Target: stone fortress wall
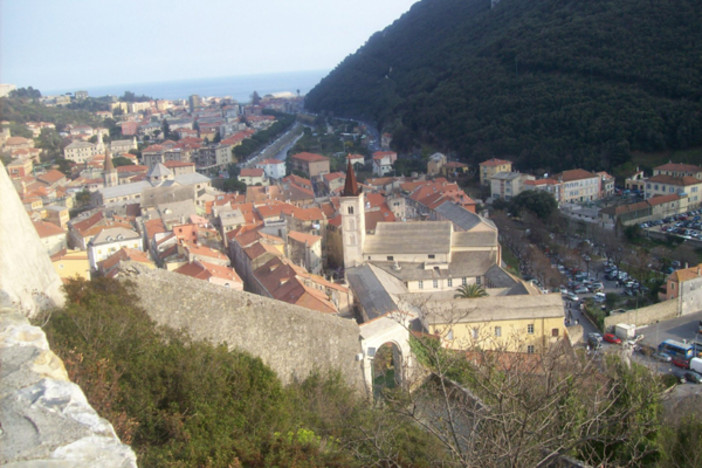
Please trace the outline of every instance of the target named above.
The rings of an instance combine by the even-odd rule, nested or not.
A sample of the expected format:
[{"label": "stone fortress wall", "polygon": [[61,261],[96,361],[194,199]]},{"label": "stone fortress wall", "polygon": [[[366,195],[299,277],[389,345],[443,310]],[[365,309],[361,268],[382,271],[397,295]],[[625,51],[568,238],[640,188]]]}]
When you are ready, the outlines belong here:
[{"label": "stone fortress wall", "polygon": [[86,466],[136,467],[136,457],[131,448],[120,441],[110,423],[98,415],[88,402],[81,388],[70,381],[62,361],[50,349],[42,328],[30,325],[27,317],[36,317],[65,302],[60,280],[8,176],[4,165],[0,161],[0,465],[5,467]]},{"label": "stone fortress wall", "polygon": [[346,382],[360,393],[365,394],[362,364],[356,357],[362,352],[359,327],[354,320],[336,317],[246,292],[229,290],[207,282],[164,270],[147,268],[137,263],[126,263],[121,267],[118,279],[132,281],[141,306],[158,324],[184,330],[194,339],[227,344],[229,348],[245,351],[257,357],[274,370],[284,384],[304,379],[314,371],[338,370]]}]

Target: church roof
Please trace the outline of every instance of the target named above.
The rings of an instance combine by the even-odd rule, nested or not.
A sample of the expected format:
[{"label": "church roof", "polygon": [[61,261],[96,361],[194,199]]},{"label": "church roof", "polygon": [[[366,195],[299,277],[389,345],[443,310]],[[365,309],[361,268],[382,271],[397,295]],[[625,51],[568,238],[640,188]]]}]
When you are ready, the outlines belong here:
[{"label": "church roof", "polygon": [[364,253],[369,255],[378,254],[434,254],[449,253],[451,248],[451,239],[452,227],[450,221],[422,221],[418,222],[378,222],[375,234],[367,236],[364,247]]},{"label": "church roof", "polygon": [[147,175],[148,178],[160,178],[169,177],[173,176],[173,172],[164,165],[160,163],[155,164],[152,168]]},{"label": "church roof", "polygon": [[369,320],[371,320],[399,309],[388,292],[374,272],[371,266],[367,264],[356,267],[350,268],[346,270],[346,277],[352,290],[359,301],[363,309]]},{"label": "church roof", "polygon": [[106,173],[109,172],[114,172],[115,170],[114,162],[113,162],[111,153],[110,151],[106,151],[105,158],[104,170]]},{"label": "church roof", "polygon": [[352,165],[351,161],[349,158],[347,167],[347,171],[344,188],[341,196],[358,196],[360,192]]}]

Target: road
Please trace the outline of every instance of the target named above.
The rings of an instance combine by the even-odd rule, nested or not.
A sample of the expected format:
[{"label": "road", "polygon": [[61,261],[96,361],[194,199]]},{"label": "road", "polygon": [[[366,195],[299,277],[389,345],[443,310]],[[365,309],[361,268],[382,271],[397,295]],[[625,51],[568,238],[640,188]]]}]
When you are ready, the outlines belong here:
[{"label": "road", "polygon": [[278,138],[245,162],[240,163],[240,167],[252,167],[259,161],[265,159],[278,159],[283,160],[287,157],[287,152],[297,141],[302,136],[304,126],[297,121],[292,127]]},{"label": "road", "polygon": [[641,342],[646,345],[653,348],[657,348],[658,344],[666,339],[674,339],[680,341],[685,340],[692,342],[696,339],[697,335],[699,321],[702,320],[702,311],[696,313],[683,316],[642,327],[637,327],[637,334],[642,334],[646,336]]}]

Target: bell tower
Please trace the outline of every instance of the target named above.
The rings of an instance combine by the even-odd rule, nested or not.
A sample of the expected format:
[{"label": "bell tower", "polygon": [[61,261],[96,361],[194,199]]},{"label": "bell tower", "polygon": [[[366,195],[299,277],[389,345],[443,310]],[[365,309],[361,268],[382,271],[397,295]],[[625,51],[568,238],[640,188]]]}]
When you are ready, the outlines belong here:
[{"label": "bell tower", "polygon": [[105,154],[104,171],[104,183],[105,187],[114,187],[118,185],[118,173],[116,169],[112,160],[112,156],[110,151],[106,150]]},{"label": "bell tower", "polygon": [[366,233],[365,224],[365,205],[364,196],[358,186],[353,168],[349,160],[347,171],[344,189],[340,198],[340,204],[342,219],[342,242],[344,267],[349,268],[363,264],[363,247]]}]

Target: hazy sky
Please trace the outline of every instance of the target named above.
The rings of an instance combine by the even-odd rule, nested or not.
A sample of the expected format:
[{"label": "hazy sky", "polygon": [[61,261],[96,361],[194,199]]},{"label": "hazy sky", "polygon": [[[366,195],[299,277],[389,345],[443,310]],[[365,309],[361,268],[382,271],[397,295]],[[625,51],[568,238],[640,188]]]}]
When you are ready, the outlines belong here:
[{"label": "hazy sky", "polygon": [[408,10],[417,0],[6,0],[0,0],[0,83],[11,83],[21,87],[32,86],[40,90],[199,78],[310,70],[331,70],[348,55],[356,51],[375,32],[383,29]]}]

